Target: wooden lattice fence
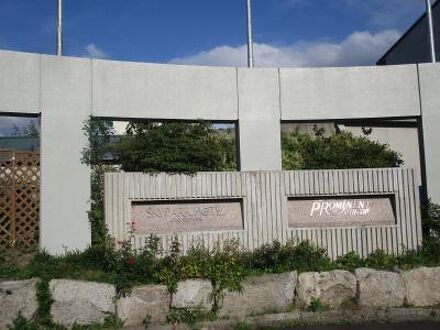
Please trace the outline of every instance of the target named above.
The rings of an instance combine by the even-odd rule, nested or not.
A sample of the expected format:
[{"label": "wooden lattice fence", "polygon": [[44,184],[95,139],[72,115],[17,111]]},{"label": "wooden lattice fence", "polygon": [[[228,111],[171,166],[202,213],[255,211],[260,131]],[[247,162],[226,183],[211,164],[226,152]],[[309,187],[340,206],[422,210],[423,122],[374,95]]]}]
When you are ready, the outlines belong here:
[{"label": "wooden lattice fence", "polygon": [[38,245],[39,233],[40,182],[40,160],[39,153],[35,152],[4,150],[0,150],[0,248],[4,248],[14,246],[18,247],[31,248]]}]

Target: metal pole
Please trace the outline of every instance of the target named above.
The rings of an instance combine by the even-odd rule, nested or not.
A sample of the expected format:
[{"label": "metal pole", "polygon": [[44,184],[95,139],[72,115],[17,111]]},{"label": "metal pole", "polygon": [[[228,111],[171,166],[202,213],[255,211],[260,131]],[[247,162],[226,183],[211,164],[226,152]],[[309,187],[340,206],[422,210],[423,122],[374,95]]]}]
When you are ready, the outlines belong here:
[{"label": "metal pole", "polygon": [[56,55],[61,56],[63,51],[62,29],[62,24],[63,0],[57,0],[57,12],[56,33]]},{"label": "metal pole", "polygon": [[254,64],[253,55],[253,49],[252,30],[252,26],[251,5],[251,0],[246,0],[247,18],[247,64],[249,68],[253,68]]},{"label": "metal pole", "polygon": [[426,12],[427,18],[429,43],[430,47],[431,62],[435,63],[436,61],[436,55],[435,44],[434,35],[433,20],[431,6],[431,2],[430,0],[426,0]]}]

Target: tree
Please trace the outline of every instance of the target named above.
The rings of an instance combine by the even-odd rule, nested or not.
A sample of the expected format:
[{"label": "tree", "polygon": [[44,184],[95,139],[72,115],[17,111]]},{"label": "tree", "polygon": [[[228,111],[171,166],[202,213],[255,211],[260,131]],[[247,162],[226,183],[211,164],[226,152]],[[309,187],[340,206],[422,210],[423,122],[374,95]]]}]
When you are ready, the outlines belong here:
[{"label": "tree", "polygon": [[40,133],[39,124],[38,127],[34,120],[30,120],[28,124],[29,125],[27,125],[23,127],[18,127],[17,125],[13,125],[11,136],[16,137],[40,137]]},{"label": "tree", "polygon": [[124,171],[162,172],[174,172],[193,173],[199,171],[213,171],[236,170],[234,141],[232,137],[218,132],[211,124],[204,122],[193,123],[171,122],[164,123],[150,122],[130,122],[126,129],[126,135],[121,137],[119,141],[112,146],[112,150]]},{"label": "tree", "polygon": [[391,150],[387,144],[383,144],[370,140],[365,137],[358,137],[349,132],[343,132],[327,136],[323,134],[316,134],[312,136],[308,134],[282,134],[282,155],[283,169],[289,170],[308,169],[335,169],[358,168],[398,167],[404,163],[400,154]]}]

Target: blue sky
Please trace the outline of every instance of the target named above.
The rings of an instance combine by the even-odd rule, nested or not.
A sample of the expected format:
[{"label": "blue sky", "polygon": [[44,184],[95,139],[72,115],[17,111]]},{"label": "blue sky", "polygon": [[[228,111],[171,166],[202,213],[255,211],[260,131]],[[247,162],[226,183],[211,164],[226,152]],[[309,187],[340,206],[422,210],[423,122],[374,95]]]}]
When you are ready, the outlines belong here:
[{"label": "blue sky", "polygon": [[[65,55],[148,62],[213,65],[231,65],[244,66],[246,62],[245,31],[245,0],[64,0],[64,51]],[[329,66],[372,65],[388,48],[424,11],[424,0],[253,0],[255,66]],[[55,22],[56,0],[0,0],[0,48],[13,50],[53,54],[55,47]],[[0,122],[0,134],[12,125],[4,117]]]},{"label": "blue sky", "polygon": [[[104,57],[115,59],[136,61],[242,65],[245,61],[245,52],[241,49],[245,41],[245,0],[64,0],[64,38],[66,55]],[[265,66],[272,65],[301,66],[373,64],[375,59],[424,11],[424,0],[253,0],[254,20],[254,36],[256,44],[256,65]],[[0,48],[43,53],[54,53],[55,0],[0,0]],[[325,54],[331,58],[324,61]],[[346,55],[340,54],[345,49]],[[356,52],[357,45],[360,51]]]}]

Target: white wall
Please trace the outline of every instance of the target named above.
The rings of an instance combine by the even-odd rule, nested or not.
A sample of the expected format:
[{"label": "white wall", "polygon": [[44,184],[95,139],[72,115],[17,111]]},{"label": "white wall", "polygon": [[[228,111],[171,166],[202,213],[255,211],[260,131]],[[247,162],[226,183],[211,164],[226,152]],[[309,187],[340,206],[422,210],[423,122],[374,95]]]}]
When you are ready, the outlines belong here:
[{"label": "white wall", "polygon": [[400,66],[305,69],[251,69],[195,67],[147,64],[48,56],[5,51],[0,51],[0,113],[15,113],[42,114],[42,128],[41,245],[53,252],[62,252],[64,247],[83,249],[89,241],[87,213],[90,185],[89,171],[79,160],[86,141],[81,130],[84,122],[90,115],[123,119],[137,118],[154,119],[218,120],[239,121],[240,135],[240,165],[243,170],[277,170],[281,168],[280,120],[309,120],[351,118],[377,118],[419,116],[421,104],[423,113],[429,192],[434,201],[440,202],[440,158],[436,149],[440,143],[440,115],[440,64],[420,66],[418,75],[417,65]]}]

